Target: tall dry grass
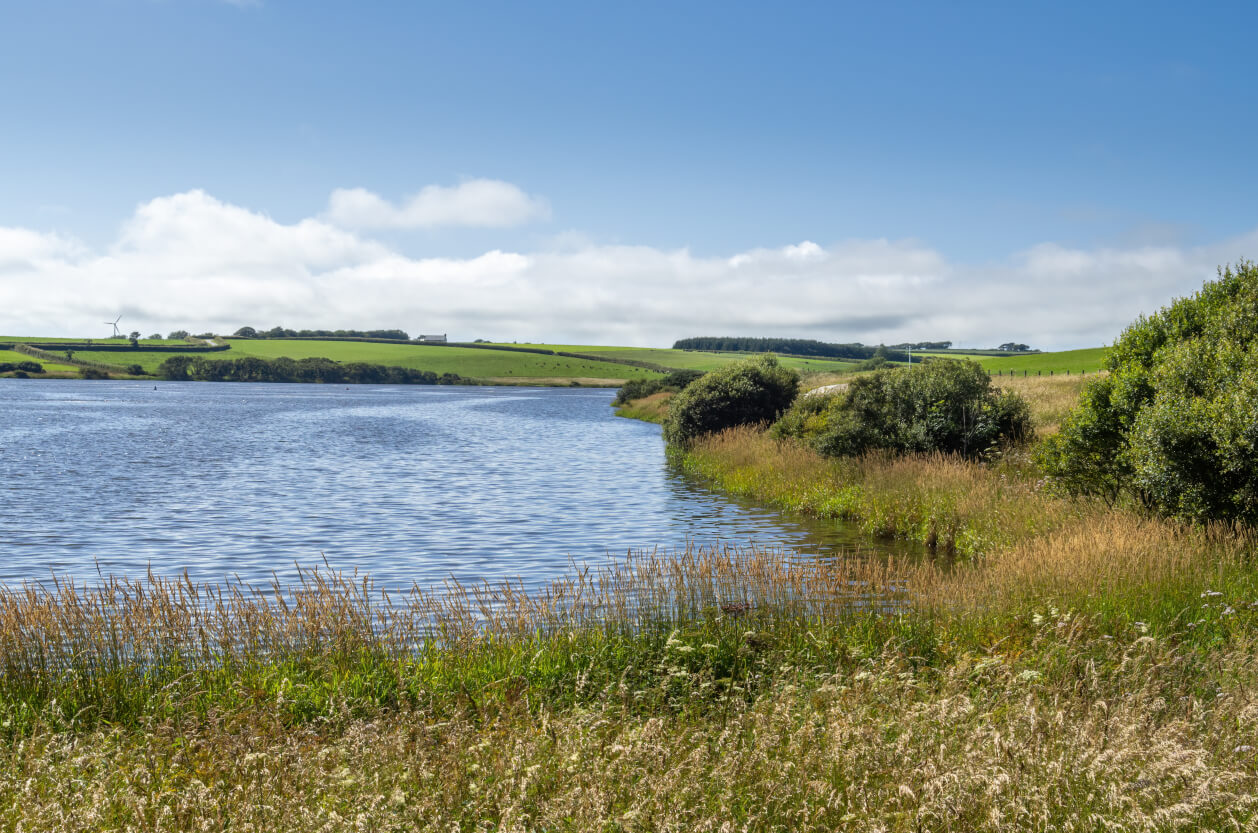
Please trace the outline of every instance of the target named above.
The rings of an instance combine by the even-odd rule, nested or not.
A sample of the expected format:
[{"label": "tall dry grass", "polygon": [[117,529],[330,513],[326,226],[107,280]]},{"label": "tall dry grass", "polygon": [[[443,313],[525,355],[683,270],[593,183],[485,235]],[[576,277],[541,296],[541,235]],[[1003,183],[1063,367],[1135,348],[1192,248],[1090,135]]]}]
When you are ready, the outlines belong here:
[{"label": "tall dry grass", "polygon": [[1045,435],[1056,433],[1062,421],[1078,402],[1080,392],[1086,384],[1106,374],[1101,373],[1092,375],[1005,377],[998,377],[992,380],[995,387],[1015,391],[1026,399],[1030,406],[1033,422],[1038,434]]},{"label": "tall dry grass", "polygon": [[803,514],[852,522],[869,535],[910,539],[944,552],[980,558],[1025,537],[1037,535],[1094,509],[1046,493],[1042,482],[1027,474],[1022,455],[1014,453],[1000,466],[993,467],[939,454],[904,456],[873,454],[859,458],[828,459],[796,441],[774,439],[755,427],[738,427],[700,440],[675,457],[684,471],[723,490]]},{"label": "tall dry grass", "polygon": [[[272,591],[225,591],[156,579],[7,597],[4,656],[32,661],[21,635],[40,631],[44,661],[59,655],[62,671],[100,669],[89,652],[114,643],[144,646],[155,662],[182,645],[214,667],[235,669],[226,680],[203,676],[218,709],[160,711],[130,722],[57,722],[48,717],[8,743],[0,773],[0,828],[29,830],[889,830],[1252,830],[1258,816],[1258,723],[1255,596],[1246,538],[1115,514],[1018,544],[998,558],[949,566],[938,562],[892,564],[875,559],[803,560],[785,552],[725,549],[626,559],[598,574],[582,571],[530,600],[508,585],[393,598],[352,576],[314,575],[282,605]],[[313,679],[282,663],[276,675],[248,676],[246,666],[293,654],[330,656],[346,645],[382,647],[336,669],[345,682],[323,711],[303,717],[288,709]],[[400,678],[413,677],[422,695],[366,710],[351,690],[371,673],[372,658]],[[404,644],[431,626],[455,639]],[[13,703],[13,678],[0,679],[0,703]],[[174,683],[159,677],[145,684],[150,698]],[[264,687],[233,702],[230,688]],[[556,697],[555,675],[574,698]],[[435,696],[444,672],[447,695]]]}]

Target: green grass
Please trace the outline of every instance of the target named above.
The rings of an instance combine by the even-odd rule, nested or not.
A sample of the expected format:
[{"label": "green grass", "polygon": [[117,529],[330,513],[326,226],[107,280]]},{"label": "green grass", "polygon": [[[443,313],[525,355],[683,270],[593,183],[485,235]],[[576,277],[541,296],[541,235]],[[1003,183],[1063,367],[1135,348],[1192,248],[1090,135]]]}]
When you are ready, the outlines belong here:
[{"label": "green grass", "polygon": [[73,366],[52,363],[12,350],[0,350],[0,362],[9,363],[15,363],[27,361],[37,362],[43,366],[46,372],[57,373],[63,372],[72,373],[77,373],[78,368]]},{"label": "green grass", "polygon": [[[27,343],[35,346],[44,342],[62,343],[81,342],[88,340],[82,337],[34,337],[12,336],[0,336],[0,343]],[[137,341],[142,345],[188,345],[185,340],[155,339],[142,338]],[[126,346],[131,342],[125,338],[92,338],[93,344]]]},{"label": "green grass", "polygon": [[270,359],[286,356],[290,358],[322,357],[345,363],[360,362],[397,366],[443,373],[454,373],[464,377],[484,379],[535,378],[546,379],[569,378],[627,379],[659,376],[655,371],[607,362],[521,352],[467,348],[354,342],[282,340],[235,340],[229,341],[233,348],[222,356],[257,356]]},{"label": "green grass", "polygon": [[[1084,372],[1092,373],[1103,369],[1104,360],[1109,348],[1099,347],[1057,352],[1015,355],[966,356],[991,371],[1015,371],[1019,373],[1026,371],[1029,375],[1067,372],[1076,373]],[[914,352],[914,358],[932,355],[953,358],[958,357],[956,353],[922,353]]]},{"label": "green grass", "polygon": [[[713,370],[731,363],[745,360],[753,355],[748,353],[687,351],[670,349],[585,345],[529,344],[503,346],[521,346],[595,355],[604,353],[610,358],[653,363],[676,369]],[[806,372],[844,372],[852,370],[857,364],[852,362],[818,359],[804,359],[792,357],[779,357],[780,364]]]},{"label": "green grass", "polygon": [[[252,356],[271,359],[286,356],[293,359],[321,357],[345,363],[356,362],[391,365],[506,383],[518,379],[547,384],[563,384],[574,379],[590,383],[653,377],[654,371],[616,362],[644,362],[671,368],[708,371],[749,358],[751,354],[735,352],[710,352],[599,345],[529,344],[503,344],[498,346],[535,348],[591,355],[586,359],[502,350],[346,341],[230,339],[231,351],[207,354],[207,359]],[[1093,372],[1100,369],[1107,347],[1081,350],[1011,356],[968,356],[990,370],[1034,373]],[[120,353],[84,350],[74,353],[78,359],[116,365],[140,364],[150,374],[172,353]],[[790,357],[780,357],[781,364],[807,374],[840,374],[854,371],[856,362]],[[61,339],[0,336],[0,342],[70,341],[79,339]],[[140,340],[144,345],[183,344],[166,340]],[[945,353],[914,353],[915,357],[934,355],[957,357],[957,352]],[[126,340],[96,339],[99,344],[126,344]]]},{"label": "green grass", "polygon": [[[231,340],[231,349],[227,351],[191,354],[214,360],[254,356],[267,359],[321,357],[344,363],[360,362],[403,367],[442,373],[454,373],[467,378],[495,380],[505,382],[513,380],[544,380],[553,384],[573,380],[617,380],[659,376],[655,371],[610,362],[517,352],[453,347],[330,341],[280,340],[238,340]],[[75,350],[75,359],[118,365],[140,364],[149,374],[155,372],[161,363],[173,355],[189,355],[158,352],[115,352]]]}]

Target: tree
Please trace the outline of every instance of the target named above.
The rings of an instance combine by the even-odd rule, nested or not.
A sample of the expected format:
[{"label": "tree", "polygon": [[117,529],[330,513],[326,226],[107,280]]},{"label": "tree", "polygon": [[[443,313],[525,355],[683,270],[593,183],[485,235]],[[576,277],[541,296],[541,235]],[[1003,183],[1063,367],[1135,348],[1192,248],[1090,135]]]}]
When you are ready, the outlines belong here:
[{"label": "tree", "polygon": [[154,333],[147,336],[151,340],[161,340],[161,336],[160,333]]},{"label": "tree", "polygon": [[132,331],[129,335],[129,340],[135,341],[139,339],[141,335],[140,331]]},{"label": "tree", "polygon": [[1000,345],[998,349],[1002,351],[1011,352],[1027,352],[1031,349],[1028,345],[1017,343],[1009,342]]},{"label": "tree", "polygon": [[665,438],[671,443],[687,443],[702,435],[739,425],[770,422],[778,418],[791,404],[798,392],[799,375],[796,371],[781,366],[773,355],[767,354],[758,358],[731,364],[706,374],[688,385],[672,400],[664,428]]},{"label": "tree", "polygon": [[1106,358],[1109,375],[1091,383],[1057,435],[1046,440],[1037,458],[1052,482],[1070,492],[1098,495],[1112,501],[1125,494],[1158,513],[1191,521],[1258,521],[1258,266],[1243,260],[1234,267],[1225,267],[1195,295],[1177,300],[1152,316],[1139,318],[1123,332]]},{"label": "tree", "polygon": [[856,456],[875,449],[901,453],[938,451],[973,458],[984,456],[1005,442],[1022,442],[1032,435],[1029,406],[1017,394],[992,388],[989,374],[975,361],[929,360],[917,368],[887,368],[853,379],[846,392],[828,398],[812,396],[802,400],[773,428],[774,435],[801,438],[827,456]]},{"label": "tree", "polygon": [[187,330],[176,330],[168,333],[168,339],[173,340],[182,340],[187,338],[189,334]]},{"label": "tree", "polygon": [[248,326],[243,326],[233,333],[236,337],[253,338],[258,335],[257,331],[253,328]]}]

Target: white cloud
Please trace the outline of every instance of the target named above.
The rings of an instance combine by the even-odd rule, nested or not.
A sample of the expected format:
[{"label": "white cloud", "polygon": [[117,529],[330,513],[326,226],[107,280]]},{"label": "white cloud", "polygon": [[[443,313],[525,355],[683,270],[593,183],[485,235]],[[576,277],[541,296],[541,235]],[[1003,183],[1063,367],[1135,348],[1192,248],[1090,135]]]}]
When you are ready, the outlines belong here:
[{"label": "white cloud", "polygon": [[550,218],[550,210],[545,200],[529,195],[513,184],[497,180],[473,179],[451,187],[429,185],[397,206],[364,188],[337,189],[331,194],[325,217],[333,223],[348,228],[417,228],[443,226],[507,227]]},{"label": "white cloud", "polygon": [[152,200],[137,207],[112,245],[98,251],[59,235],[0,227],[0,334],[89,336],[120,312],[126,329],[231,331],[240,326],[345,327],[400,327],[413,332],[449,332],[455,339],[487,338],[664,346],[689,335],[774,335],[872,343],[943,338],[978,347],[1016,339],[1047,350],[1108,343],[1136,316],[1198,289],[1219,264],[1258,250],[1258,233],[1198,248],[1152,247],[1086,250],[1045,243],[1001,261],[977,266],[952,262],[921,241],[851,240],[825,246],[809,241],[779,248],[754,248],[718,257],[650,247],[597,245],[574,234],[534,252],[491,251],[467,258],[415,258],[318,217],[286,224],[195,190]]}]

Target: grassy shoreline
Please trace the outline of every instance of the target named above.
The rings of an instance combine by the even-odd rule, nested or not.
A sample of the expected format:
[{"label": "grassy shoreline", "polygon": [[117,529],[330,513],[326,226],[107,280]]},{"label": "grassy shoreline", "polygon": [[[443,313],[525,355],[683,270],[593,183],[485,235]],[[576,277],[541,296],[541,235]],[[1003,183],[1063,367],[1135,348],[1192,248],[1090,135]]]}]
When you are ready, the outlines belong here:
[{"label": "grassy shoreline", "polygon": [[[303,585],[282,594],[158,579],[0,593],[0,830],[274,829],[279,830],[1123,830],[1253,829],[1258,820],[1258,583],[1252,534],[1224,528],[1194,528],[1046,495],[1018,459],[987,466],[938,458],[861,460],[835,467],[745,428],[699,443],[686,457],[723,488],[743,488],[761,500],[827,501],[859,486],[861,511],[873,526],[948,540],[967,558],[900,562],[869,558],[820,561],[751,547],[634,556],[561,580],[535,594],[510,586],[454,588],[443,594],[387,594],[360,577],[308,572]],[[1048,432],[1077,387],[1032,391],[1038,425]]]}]

